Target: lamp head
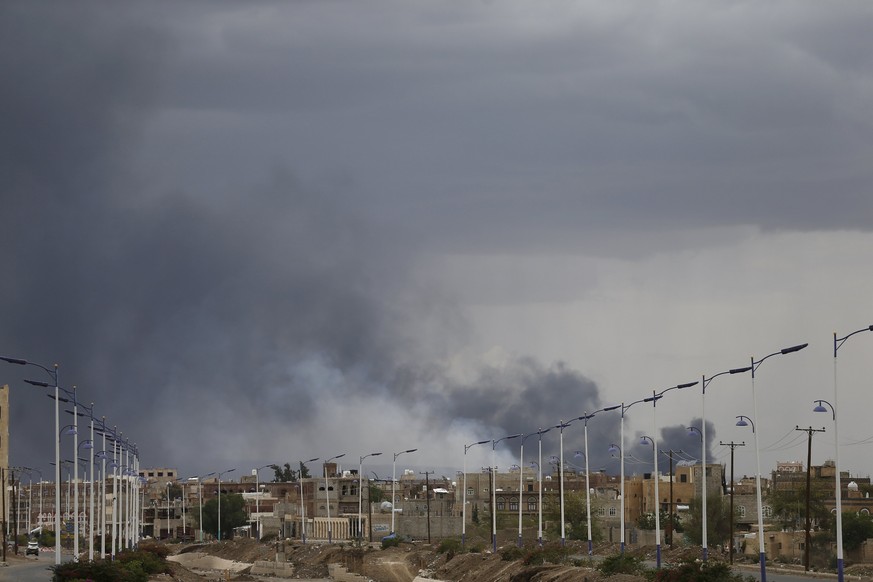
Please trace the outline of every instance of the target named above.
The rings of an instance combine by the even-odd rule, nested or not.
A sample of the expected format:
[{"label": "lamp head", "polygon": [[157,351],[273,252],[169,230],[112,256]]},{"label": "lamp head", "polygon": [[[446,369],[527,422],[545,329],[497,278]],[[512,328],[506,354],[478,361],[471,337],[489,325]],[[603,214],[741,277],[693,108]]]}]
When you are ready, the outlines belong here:
[{"label": "lamp head", "polygon": [[620,447],[614,444],[612,444],[608,447],[608,451],[613,457],[616,455],[621,453],[621,451]]},{"label": "lamp head", "polygon": [[821,400],[817,400],[819,401],[814,401],[818,403],[817,406],[814,407],[813,411],[816,412],[829,412],[828,409],[823,406]]},{"label": "lamp head", "polygon": [[749,426],[748,422],[746,421],[745,417],[741,416],[739,416],[737,422],[736,421],[736,426],[740,426],[742,427]]},{"label": "lamp head", "polygon": [[677,389],[681,389],[691,387],[696,385],[700,382],[698,381],[693,381],[695,382],[691,382],[677,385]]},{"label": "lamp head", "polygon": [[808,346],[808,342],[803,344],[797,345],[785,348],[780,351],[783,355],[796,352],[801,350]]},{"label": "lamp head", "polygon": [[751,366],[745,366],[747,367],[736,368],[729,370],[729,373],[732,374],[744,373],[752,369]]}]

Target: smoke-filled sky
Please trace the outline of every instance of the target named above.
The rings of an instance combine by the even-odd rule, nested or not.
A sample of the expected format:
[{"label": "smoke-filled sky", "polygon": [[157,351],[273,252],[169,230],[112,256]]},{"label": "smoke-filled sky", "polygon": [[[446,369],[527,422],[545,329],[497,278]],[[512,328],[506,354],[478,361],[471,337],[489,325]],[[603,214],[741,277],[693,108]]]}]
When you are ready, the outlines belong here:
[{"label": "smoke-filled sky", "polygon": [[[176,467],[184,476],[345,454],[345,469],[373,451],[370,468],[390,472],[392,452],[418,448],[398,461],[398,469],[459,471],[466,443],[524,433],[742,365],[792,345],[810,342],[803,352],[769,358],[756,371],[757,432],[765,474],[779,460],[805,460],[806,436],[794,426],[827,427],[813,442],[813,463],[834,458],[833,421],[811,410],[820,397],[838,405],[842,467],[855,475],[870,475],[873,432],[868,417],[873,334],[853,336],[839,351],[839,400],[834,398],[833,331],[844,335],[873,323],[873,195],[873,36],[873,3],[651,1],[647,2],[479,1],[46,2],[26,0],[0,5],[0,227],[3,255],[0,291],[0,354],[60,366],[61,383],[138,445],[144,466]],[[53,404],[22,378],[49,379],[39,370],[0,363],[0,382],[12,385],[11,461],[52,472]],[[729,460],[721,441],[746,441],[737,454],[737,473],[754,474],[753,432],[733,426],[737,415],[755,417],[749,373],[716,378],[706,390],[709,451],[716,462]],[[659,445],[699,460],[699,442],[682,427],[701,424],[700,385],[666,393],[656,409]],[[650,472],[651,449],[635,443],[655,431],[652,406],[643,402],[626,411],[628,472]],[[602,412],[588,422],[591,469],[619,471],[606,448],[620,441],[618,412]],[[582,448],[582,421],[564,430],[565,456]],[[518,463],[518,439],[497,446],[497,466]],[[492,463],[490,445],[469,450],[468,469]],[[544,455],[557,454],[557,430],[543,436]],[[525,441],[526,461],[536,452],[536,436]]]}]

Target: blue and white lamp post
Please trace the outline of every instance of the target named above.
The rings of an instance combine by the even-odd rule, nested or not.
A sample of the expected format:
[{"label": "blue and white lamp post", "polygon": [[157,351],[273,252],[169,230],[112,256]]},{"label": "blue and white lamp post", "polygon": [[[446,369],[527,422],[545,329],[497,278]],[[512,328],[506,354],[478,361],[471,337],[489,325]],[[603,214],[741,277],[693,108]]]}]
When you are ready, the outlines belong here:
[{"label": "blue and white lamp post", "polygon": [[867,331],[873,331],[873,325],[857,330],[839,339],[836,333],[833,334],[834,375],[834,399],[833,406],[822,399],[814,410],[821,412],[828,411],[820,404],[827,403],[833,416],[834,423],[835,457],[835,486],[837,545],[837,568],[838,582],[843,582],[844,576],[843,541],[841,498],[842,494],[840,470],[839,437],[836,409],[840,406],[838,399],[837,364],[837,356],[839,348],[844,344],[847,339],[857,334]]},{"label": "blue and white lamp post", "polygon": [[461,541],[462,547],[464,547],[466,535],[465,536],[466,528],[466,511],[467,501],[466,503],[467,487],[466,482],[467,466],[466,459],[467,451],[474,446],[481,445],[491,442],[490,440],[484,440],[464,445],[463,472],[463,485],[462,508],[462,537]]},{"label": "blue and white lamp post", "polygon": [[[756,487],[758,491],[757,497],[759,550],[759,555],[761,574],[761,578],[760,582],[766,582],[766,555],[764,541],[763,518],[762,512],[763,510],[760,489],[761,470],[760,465],[760,450],[758,444],[757,434],[755,440],[757,472],[756,477]],[[758,411],[755,386],[755,373],[762,363],[773,356],[784,355],[797,352],[808,346],[808,342],[782,349],[767,355],[759,360],[755,360],[754,356],[751,357],[751,373],[753,408],[753,412],[754,420],[747,417],[736,417],[741,421],[745,420],[752,423],[754,433],[755,427],[758,423]],[[738,422],[737,426],[747,426]]]},{"label": "blue and white lamp post", "polygon": [[495,554],[496,552],[496,511],[496,479],[495,452],[496,446],[499,442],[516,438],[521,437],[521,433],[511,435],[499,438],[501,439],[492,440],[492,460],[490,469],[491,479],[491,503],[492,525],[492,549]]},{"label": "blue and white lamp post", "polygon": [[615,410],[621,407],[621,405],[615,405],[603,408],[590,413],[586,413],[581,418],[584,422],[584,446],[585,468],[586,498],[586,513],[588,544],[588,555],[593,555],[593,543],[590,492],[589,457],[588,440],[588,421],[600,412],[605,412]]},{"label": "blue and white lamp post", "polygon": [[728,374],[732,375],[746,372],[752,370],[751,366],[746,367],[740,367],[717,373],[707,378],[704,374],[702,377],[701,384],[702,388],[701,397],[701,414],[702,420],[700,429],[702,450],[701,455],[702,465],[701,472],[702,494],[702,558],[704,562],[708,560],[708,540],[707,517],[707,451],[706,428],[706,410],[705,403],[706,389],[711,382],[717,377]]}]

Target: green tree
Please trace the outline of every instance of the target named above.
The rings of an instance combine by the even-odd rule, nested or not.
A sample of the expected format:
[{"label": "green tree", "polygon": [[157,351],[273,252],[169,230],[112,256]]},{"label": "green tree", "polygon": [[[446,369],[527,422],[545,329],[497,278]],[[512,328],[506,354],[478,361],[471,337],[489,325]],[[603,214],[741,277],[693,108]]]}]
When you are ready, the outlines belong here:
[{"label": "green tree", "polygon": [[[843,512],[842,527],[844,548],[852,550],[857,548],[866,540],[873,537],[873,518],[868,515],[859,515],[852,512]],[[835,522],[832,532],[835,540]]]},{"label": "green tree", "polygon": [[297,475],[294,470],[291,469],[290,463],[285,463],[281,466],[274,464],[269,466],[274,470],[275,474],[273,482],[293,482],[297,480]]},{"label": "green tree", "polygon": [[[707,497],[707,539],[710,544],[720,544],[728,542],[731,537],[731,520],[729,503],[725,497],[717,493]],[[702,544],[702,501],[699,497],[690,502],[690,517],[684,521],[684,533],[693,544]]]},{"label": "green tree", "polygon": [[[242,526],[247,523],[244,498],[239,494],[221,494],[221,539],[228,539],[234,528]],[[218,498],[212,498],[203,505],[203,526],[204,532],[216,535],[218,528]]]},{"label": "green tree", "polygon": [[[586,496],[584,492],[566,492],[564,500],[564,510],[565,532],[567,539],[576,540],[588,540]],[[550,529],[554,535],[560,536],[560,502],[544,506],[544,514],[551,525]],[[592,505],[592,535],[593,541],[599,541],[602,537],[602,532],[597,523],[596,512],[596,507]]]},{"label": "green tree", "polygon": [[385,497],[384,493],[381,488],[375,485],[370,484],[369,487],[369,499],[371,503],[380,503]]},{"label": "green tree", "polygon": [[299,477],[303,479],[312,477],[311,476],[309,470],[306,465],[302,462],[300,462],[299,465],[299,471],[298,473]]},{"label": "green tree", "polygon": [[[794,489],[778,489],[770,493],[767,499],[768,505],[772,508],[773,516],[778,522],[781,528],[788,530],[801,530],[805,529],[806,509],[806,490],[805,486]],[[813,483],[810,492],[810,515],[812,522],[822,528],[828,528],[831,521],[831,514],[824,501],[833,496],[833,491],[830,486],[823,483]]]}]

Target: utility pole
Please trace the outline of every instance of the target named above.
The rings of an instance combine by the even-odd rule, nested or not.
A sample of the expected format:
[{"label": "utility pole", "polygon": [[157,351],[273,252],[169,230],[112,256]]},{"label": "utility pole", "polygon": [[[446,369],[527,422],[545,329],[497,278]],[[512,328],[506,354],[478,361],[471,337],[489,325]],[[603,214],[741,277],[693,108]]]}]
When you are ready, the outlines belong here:
[{"label": "utility pole", "polygon": [[811,426],[807,428],[801,428],[797,425],[795,430],[800,431],[807,432],[808,436],[808,445],[807,464],[805,509],[806,513],[805,522],[805,540],[804,563],[805,571],[809,571],[809,558],[810,554],[811,530],[810,502],[811,494],[811,446],[813,433],[818,432],[825,432],[825,428],[819,429],[813,429]]},{"label": "utility pole", "polygon": [[430,498],[429,479],[429,475],[435,473],[432,471],[428,472],[427,471],[423,472],[420,472],[420,474],[424,474],[426,478],[426,495],[427,517],[427,526],[428,544],[432,543],[431,542],[431,526],[430,515],[431,517],[430,508]]},{"label": "utility pole", "polygon": [[[733,564],[734,548],[734,521],[735,517],[734,508],[734,490],[735,486],[734,473],[734,452],[736,447],[745,446],[745,442],[737,443],[732,441],[728,443],[720,441],[720,446],[729,446],[731,450],[731,480],[730,503],[730,541],[729,558],[730,564]],[[705,470],[704,472],[704,479],[705,477]]]},{"label": "utility pole", "polygon": [[673,503],[673,454],[683,452],[680,450],[676,451],[672,450],[666,451],[659,451],[664,454],[669,456],[669,511],[667,530],[667,540],[670,547],[673,548],[673,524],[674,518]]}]

